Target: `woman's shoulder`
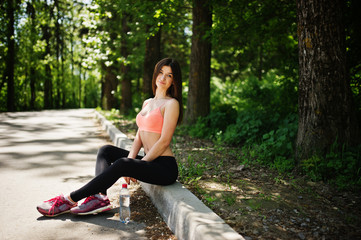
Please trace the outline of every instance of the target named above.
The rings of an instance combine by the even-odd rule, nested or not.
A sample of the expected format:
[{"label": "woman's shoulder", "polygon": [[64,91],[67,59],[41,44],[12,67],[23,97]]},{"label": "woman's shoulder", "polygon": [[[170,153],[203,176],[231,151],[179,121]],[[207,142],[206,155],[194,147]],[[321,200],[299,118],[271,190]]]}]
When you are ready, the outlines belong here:
[{"label": "woman's shoulder", "polygon": [[149,98],[145,100],[144,101],[142,107],[143,105],[143,107],[147,105],[153,98]]},{"label": "woman's shoulder", "polygon": [[165,105],[166,109],[167,107],[172,108],[179,107],[179,103],[177,99],[173,98],[169,98],[166,102]]}]

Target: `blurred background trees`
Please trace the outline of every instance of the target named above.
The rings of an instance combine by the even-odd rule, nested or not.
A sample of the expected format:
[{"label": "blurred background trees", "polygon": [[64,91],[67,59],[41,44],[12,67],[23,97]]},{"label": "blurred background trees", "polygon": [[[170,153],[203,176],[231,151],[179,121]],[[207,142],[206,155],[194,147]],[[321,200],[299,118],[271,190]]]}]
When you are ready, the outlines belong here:
[{"label": "blurred background trees", "polygon": [[[93,0],[6,0],[0,7],[0,111],[20,111],[88,107],[92,108],[119,109],[122,114],[133,116],[140,109],[143,100],[152,96],[151,80],[155,63],[165,57],[173,57],[181,63],[183,77],[183,92],[186,114],[187,132],[193,136],[207,138],[218,142],[240,146],[250,156],[256,155],[259,161],[273,166],[281,171],[288,171],[295,166],[294,154],[299,118],[298,109],[299,93],[299,82],[306,73],[314,70],[315,64],[303,64],[306,68],[299,69],[299,59],[309,56],[308,48],[320,43],[306,36],[301,39],[304,49],[298,46],[300,37],[305,29],[302,25],[302,1],[248,0],[211,0],[207,1],[191,0],[123,0],[115,1]],[[361,97],[360,87],[361,75],[361,29],[360,0],[340,1],[339,17],[335,23],[342,32],[341,38],[345,41],[340,45],[345,54],[344,80],[351,93],[354,114],[360,119]],[[303,164],[304,171],[313,172],[324,163],[328,166],[322,176],[336,168],[340,171],[351,171],[346,165],[328,164],[339,156],[326,158],[335,149],[341,149],[347,141],[336,141],[337,134],[332,134],[322,153],[325,160],[313,157],[314,151],[305,155],[306,160]],[[348,165],[361,170],[361,162],[353,150]],[[325,3],[321,0],[311,0],[310,5],[318,6]],[[339,122],[347,118],[336,117]]]}]

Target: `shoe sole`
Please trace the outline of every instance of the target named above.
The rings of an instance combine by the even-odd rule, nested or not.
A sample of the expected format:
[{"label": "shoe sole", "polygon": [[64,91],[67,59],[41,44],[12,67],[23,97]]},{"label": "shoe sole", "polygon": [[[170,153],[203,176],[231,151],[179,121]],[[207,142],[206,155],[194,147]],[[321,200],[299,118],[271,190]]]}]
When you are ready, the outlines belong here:
[{"label": "shoe sole", "polygon": [[112,210],[112,207],[110,206],[104,206],[106,207],[99,208],[92,211],[87,212],[83,212],[77,213],[69,211],[72,213],[78,215],[91,215],[91,214],[95,215],[99,213],[107,211]]},{"label": "shoe sole", "polygon": [[70,210],[64,211],[57,214],[51,215],[46,214],[41,212],[41,210],[40,212],[38,208],[37,207],[38,212],[42,214],[43,216],[50,217],[55,217],[66,213],[70,213]]}]

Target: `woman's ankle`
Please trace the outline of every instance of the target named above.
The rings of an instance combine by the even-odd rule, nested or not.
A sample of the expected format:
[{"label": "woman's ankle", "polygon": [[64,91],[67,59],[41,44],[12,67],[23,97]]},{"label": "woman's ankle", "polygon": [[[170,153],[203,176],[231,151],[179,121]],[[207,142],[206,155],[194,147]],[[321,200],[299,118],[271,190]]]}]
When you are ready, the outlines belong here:
[{"label": "woman's ankle", "polygon": [[70,193],[69,195],[67,195],[66,194],[65,199],[74,204],[77,203],[70,197]]}]

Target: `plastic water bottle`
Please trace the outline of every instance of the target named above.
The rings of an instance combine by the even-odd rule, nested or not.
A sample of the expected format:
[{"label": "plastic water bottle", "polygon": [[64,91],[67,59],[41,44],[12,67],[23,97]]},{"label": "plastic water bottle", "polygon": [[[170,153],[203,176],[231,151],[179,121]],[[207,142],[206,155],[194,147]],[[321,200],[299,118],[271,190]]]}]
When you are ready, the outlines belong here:
[{"label": "plastic water bottle", "polygon": [[120,222],[125,223],[123,224],[128,224],[130,220],[130,194],[126,184],[122,184],[122,188],[120,192],[120,214]]}]

